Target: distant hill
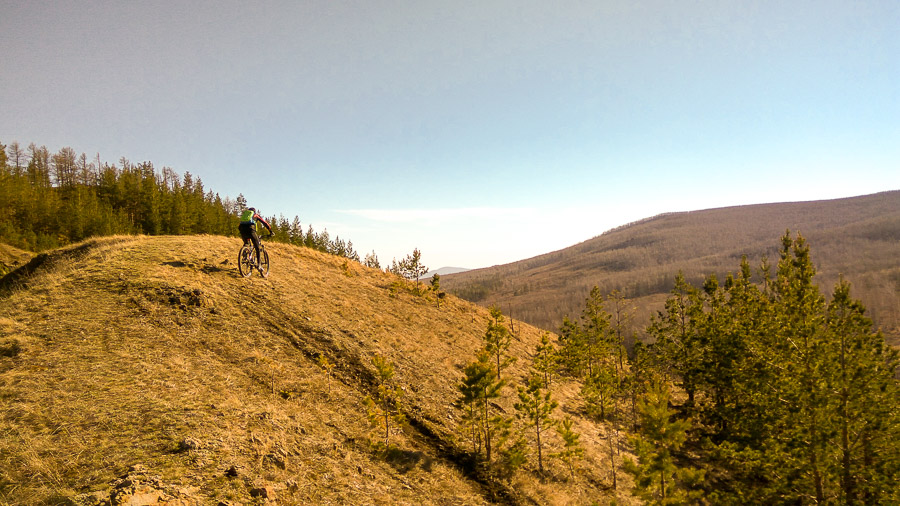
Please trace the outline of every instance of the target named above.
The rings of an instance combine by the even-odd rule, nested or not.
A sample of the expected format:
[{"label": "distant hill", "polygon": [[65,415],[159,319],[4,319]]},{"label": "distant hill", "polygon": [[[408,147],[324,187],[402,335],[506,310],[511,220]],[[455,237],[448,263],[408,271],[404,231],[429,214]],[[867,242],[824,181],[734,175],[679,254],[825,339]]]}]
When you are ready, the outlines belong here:
[{"label": "distant hill", "polygon": [[[490,317],[485,308],[448,296],[439,308],[433,295],[421,296],[399,285],[397,277],[340,257],[286,244],[267,244],[273,264],[269,279],[239,277],[234,266],[239,240],[215,236],[116,236],[91,240],[41,254],[0,281],[0,504],[102,504],[112,496],[131,504],[275,504],[383,504],[582,504],[611,501],[603,426],[589,420],[580,406],[579,383],[554,378],[554,397],[560,401],[559,415],[572,416],[587,454],[573,478],[559,463],[545,479],[537,476],[533,459],[509,481],[489,481],[473,464],[456,429],[461,415],[453,406],[464,366],[473,360]],[[393,364],[410,426],[390,439],[397,449],[384,455],[368,444],[370,431],[363,400],[376,391],[378,382],[372,359],[380,354]],[[512,384],[497,404],[512,417],[514,386],[521,383],[542,331],[518,322],[510,351],[519,361],[503,371]],[[619,504],[637,504],[629,494],[630,478],[619,474]],[[334,366],[329,373],[319,364],[322,357]]]},{"label": "distant hill", "polygon": [[455,274],[467,271],[471,269],[456,267],[443,267],[432,271],[429,271],[420,278],[422,279],[432,278],[435,273],[441,276],[447,276],[445,275]]},{"label": "distant hill", "polygon": [[442,277],[442,287],[459,296],[483,305],[497,304],[514,316],[542,328],[556,330],[564,316],[578,317],[591,288],[596,285],[606,294],[617,288],[635,303],[636,309],[635,327],[640,331],[662,304],[673,285],[674,276],[680,269],[691,283],[699,286],[708,274],[715,272],[720,279],[739,268],[740,258],[744,254],[755,268],[765,255],[773,266],[777,265],[780,240],[786,229],[802,234],[808,241],[818,272],[816,279],[822,292],[828,297],[840,274],[852,283],[854,296],[866,303],[868,313],[885,332],[889,342],[900,346],[900,190],[835,200],[754,205],[659,215],[611,230],[599,236],[568,248],[521,261]]}]

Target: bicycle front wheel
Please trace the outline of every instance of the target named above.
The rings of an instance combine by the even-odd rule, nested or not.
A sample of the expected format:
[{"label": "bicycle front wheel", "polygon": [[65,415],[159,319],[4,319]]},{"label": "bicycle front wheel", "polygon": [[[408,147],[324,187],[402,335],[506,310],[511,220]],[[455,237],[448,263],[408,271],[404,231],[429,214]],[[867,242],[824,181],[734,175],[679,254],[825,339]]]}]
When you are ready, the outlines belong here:
[{"label": "bicycle front wheel", "polygon": [[259,265],[261,270],[261,274],[265,279],[268,275],[269,271],[269,257],[267,251],[264,249],[260,249],[260,260]]},{"label": "bicycle front wheel", "polygon": [[239,252],[238,265],[241,276],[248,277],[252,274],[253,268],[253,250],[252,246],[243,245]]}]

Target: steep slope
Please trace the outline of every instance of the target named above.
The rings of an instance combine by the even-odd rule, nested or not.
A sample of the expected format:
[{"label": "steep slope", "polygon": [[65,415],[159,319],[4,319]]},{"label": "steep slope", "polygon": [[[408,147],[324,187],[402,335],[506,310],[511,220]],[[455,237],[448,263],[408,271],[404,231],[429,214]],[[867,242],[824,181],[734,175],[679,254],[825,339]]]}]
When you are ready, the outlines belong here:
[{"label": "steep slope", "polygon": [[[394,277],[333,256],[281,244],[269,244],[273,267],[269,279],[238,277],[234,263],[238,241],[209,236],[117,237],[92,240],[39,256],[0,282],[0,500],[16,504],[95,502],[115,485],[140,494],[137,478],[114,481],[128,471],[154,476],[155,496],[181,500],[183,504],[249,503],[274,494],[281,503],[399,504],[583,503],[608,501],[607,470],[601,463],[600,428],[580,416],[576,384],[560,382],[554,391],[564,413],[574,416],[588,454],[577,475],[569,481],[560,467],[546,480],[537,479],[530,464],[507,482],[491,485],[472,467],[455,436],[458,415],[452,405],[463,366],[473,358],[489,319],[485,309],[449,296],[439,309],[434,298],[418,296],[397,285]],[[376,388],[372,358],[379,353],[395,364],[395,373],[404,394],[410,426],[392,440],[398,449],[385,456],[369,446],[364,398]],[[511,352],[519,358],[510,375],[521,378],[542,331],[519,323]],[[316,363],[321,355],[335,366],[330,376]],[[626,485],[620,475],[619,501],[630,502]],[[498,403],[512,415],[512,393]]]},{"label": "steep slope", "polygon": [[779,241],[786,229],[801,233],[809,242],[818,270],[817,280],[823,293],[829,294],[840,274],[852,282],[855,296],[863,300],[875,322],[883,328],[895,345],[900,343],[900,219],[900,190],[866,196],[836,200],[743,206],[661,215],[615,229],[572,247],[510,264],[445,276],[441,286],[462,297],[485,305],[500,304],[514,316],[542,328],[555,329],[565,315],[577,317],[591,288],[597,284],[605,294],[617,288],[636,303],[638,327],[643,327],[652,312],[659,310],[678,270],[683,271],[688,280],[698,286],[710,272],[721,277],[738,269],[741,256],[745,255],[755,268],[765,255],[773,266],[777,264]]}]

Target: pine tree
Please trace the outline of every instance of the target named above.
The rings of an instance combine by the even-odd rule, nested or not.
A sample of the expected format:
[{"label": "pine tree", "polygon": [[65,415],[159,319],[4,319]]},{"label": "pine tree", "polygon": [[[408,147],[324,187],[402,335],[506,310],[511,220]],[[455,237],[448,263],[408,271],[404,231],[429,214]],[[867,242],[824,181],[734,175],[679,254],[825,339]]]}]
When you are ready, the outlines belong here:
[{"label": "pine tree", "polygon": [[394,370],[393,365],[380,355],[376,355],[372,361],[376,371],[377,388],[374,394],[366,397],[365,402],[370,425],[377,432],[383,431],[384,439],[383,444],[380,440],[376,445],[386,449],[390,448],[389,439],[392,430],[401,427],[405,420],[401,402],[403,394],[402,390],[393,382]]},{"label": "pine tree", "polygon": [[381,269],[381,267],[377,256],[374,251],[366,255],[363,264],[371,268]]},{"label": "pine tree", "polygon": [[554,427],[557,422],[550,417],[559,404],[551,398],[551,392],[544,387],[544,382],[540,377],[532,375],[527,381],[525,386],[517,387],[519,401],[513,405],[518,412],[517,416],[526,421],[526,427],[533,432],[538,459],[538,468],[540,473],[544,473],[543,460],[543,450],[544,442],[541,437],[548,429]]},{"label": "pine tree", "polygon": [[500,309],[494,305],[489,308],[490,316],[490,320],[484,336],[485,349],[495,357],[497,378],[500,378],[502,369],[514,363],[517,358],[508,355],[508,350],[511,344],[512,336],[504,323],[504,317]]},{"label": "pine tree", "polygon": [[626,374],[625,368],[626,356],[626,351],[625,342],[633,317],[634,308],[630,304],[623,294],[616,289],[607,296],[607,302],[610,306],[610,324],[609,341],[616,360],[616,371],[617,383],[622,383]]},{"label": "pine tree", "polygon": [[25,157],[25,153],[17,141],[13,141],[6,147],[7,163],[11,170],[11,174],[15,176],[22,176],[26,165]]},{"label": "pine tree", "polygon": [[675,413],[668,408],[669,394],[664,386],[657,384],[639,404],[640,430],[632,439],[638,461],[628,458],[624,459],[624,470],[634,477],[633,493],[650,504],[657,505],[694,503],[702,494],[694,489],[704,477],[704,471],[686,467],[679,467],[674,457],[687,440],[688,421],[673,419]]},{"label": "pine tree", "polygon": [[441,277],[438,273],[434,273],[431,279],[431,291],[434,293],[436,301],[436,306],[440,308],[446,294],[440,290],[440,281]]},{"label": "pine tree", "polygon": [[544,382],[544,388],[550,388],[552,379],[558,368],[559,364],[559,356],[556,349],[550,341],[550,336],[549,332],[544,332],[541,337],[541,341],[536,349],[533,361],[533,367],[538,375],[540,375]]},{"label": "pine tree", "polygon": [[896,375],[898,364],[897,352],[887,347],[881,334],[872,330],[872,322],[866,316],[862,303],[850,297],[850,283],[841,279],[836,286],[826,312],[827,356],[835,357],[828,381],[830,420],[836,422],[830,446],[839,448],[839,455],[831,459],[827,468],[829,474],[840,484],[839,501],[844,504],[878,504],[896,502],[900,499],[896,485],[900,479],[900,409],[900,391],[897,387]]},{"label": "pine tree", "polygon": [[[699,291],[687,282],[680,271],[676,276],[674,286],[665,305],[665,313],[659,313],[653,317],[648,332],[655,340],[652,350],[657,357],[659,367],[664,373],[667,379],[674,374],[681,379],[682,386],[688,395],[688,405],[693,404],[699,378],[702,372],[700,358],[702,354],[702,344],[697,334],[697,319],[703,307],[703,300]],[[714,274],[705,283],[708,292],[717,284]]]},{"label": "pine tree", "polygon": [[428,272],[428,268],[422,264],[420,251],[416,247],[411,254],[410,254],[397,264],[397,269],[401,275],[407,279],[415,282],[416,289],[416,293],[421,293],[420,288],[420,279],[424,274]]},{"label": "pine tree", "polygon": [[440,290],[440,281],[441,277],[439,273],[434,273],[431,279],[430,283],[431,285],[431,289],[434,293],[438,293]]},{"label": "pine tree", "polygon": [[595,371],[601,368],[611,352],[609,345],[610,315],[604,308],[604,302],[598,286],[594,286],[585,302],[585,308],[582,313],[581,339],[582,343],[581,351],[584,356],[583,360],[587,367],[587,373],[589,377],[594,375]]},{"label": "pine tree", "polygon": [[798,497],[810,497],[819,503],[825,502],[827,494],[823,466],[827,444],[825,422],[827,416],[825,392],[818,376],[825,364],[823,350],[823,335],[821,331],[825,302],[813,280],[815,272],[805,240],[799,234],[794,242],[787,232],[782,239],[782,249],[775,282],[775,298],[776,323],[780,329],[775,346],[781,362],[782,372],[778,386],[778,397],[783,400],[780,415],[773,432],[783,446],[783,467],[795,471],[782,486],[795,490]]},{"label": "pine tree", "polygon": [[457,386],[461,396],[456,401],[455,406],[463,411],[463,421],[461,428],[472,444],[473,454],[479,455],[483,447],[486,460],[490,463],[492,456],[492,443],[496,443],[496,438],[501,435],[505,422],[501,417],[494,415],[491,401],[499,397],[505,382],[499,379],[492,363],[492,354],[484,348],[477,352],[475,361],[468,364],[464,370],[464,377]]},{"label": "pine tree", "polygon": [[586,365],[584,361],[585,354],[584,349],[584,340],[577,323],[565,316],[559,328],[558,332],[560,347],[559,355],[561,364],[569,375],[581,377],[586,369]]},{"label": "pine tree", "polygon": [[773,379],[771,366],[765,362],[768,355],[765,349],[758,344],[773,333],[770,302],[766,295],[751,282],[751,271],[747,259],[742,258],[740,275],[726,277],[725,286],[708,295],[706,313],[699,318],[698,333],[704,345],[701,360],[700,387],[703,391],[706,405],[700,407],[701,420],[709,427],[715,441],[732,440],[742,442],[760,440],[765,422],[768,401],[766,397]]},{"label": "pine tree", "polygon": [[585,451],[580,442],[580,434],[573,430],[573,420],[568,416],[556,425],[555,429],[557,433],[563,441],[563,449],[558,452],[550,454],[550,458],[556,458],[562,461],[569,471],[571,476],[574,477],[575,467],[576,462],[584,457]]},{"label": "pine tree", "polygon": [[606,367],[596,368],[585,380],[581,389],[581,393],[588,414],[598,421],[602,421],[606,419],[608,414],[613,408],[615,401],[615,394],[617,388],[615,374],[613,369]]}]

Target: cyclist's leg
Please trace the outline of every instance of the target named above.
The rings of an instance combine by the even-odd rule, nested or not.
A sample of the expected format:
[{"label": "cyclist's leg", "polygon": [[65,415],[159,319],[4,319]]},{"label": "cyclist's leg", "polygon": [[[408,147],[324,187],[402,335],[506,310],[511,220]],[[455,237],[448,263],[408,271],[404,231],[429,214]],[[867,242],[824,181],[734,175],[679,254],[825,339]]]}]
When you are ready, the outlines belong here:
[{"label": "cyclist's leg", "polygon": [[259,238],[255,230],[251,229],[250,233],[250,237],[253,243],[255,250],[256,254],[257,264],[259,263],[260,253],[260,247]]}]

